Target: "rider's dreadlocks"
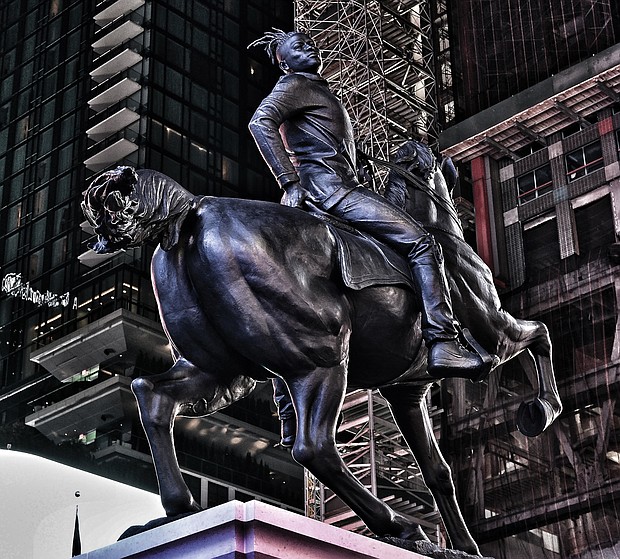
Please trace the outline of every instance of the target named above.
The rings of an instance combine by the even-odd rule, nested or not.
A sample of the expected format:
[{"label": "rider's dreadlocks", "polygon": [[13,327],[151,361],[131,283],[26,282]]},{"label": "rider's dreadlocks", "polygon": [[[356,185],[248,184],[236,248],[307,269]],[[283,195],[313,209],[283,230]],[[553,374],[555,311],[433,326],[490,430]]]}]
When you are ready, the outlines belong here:
[{"label": "rider's dreadlocks", "polygon": [[264,36],[254,41],[248,45],[247,49],[257,46],[264,46],[265,50],[269,56],[270,59],[273,64],[277,64],[277,51],[282,44],[290,37],[298,33],[297,31],[285,32],[276,28],[271,28],[274,30],[266,32]]}]

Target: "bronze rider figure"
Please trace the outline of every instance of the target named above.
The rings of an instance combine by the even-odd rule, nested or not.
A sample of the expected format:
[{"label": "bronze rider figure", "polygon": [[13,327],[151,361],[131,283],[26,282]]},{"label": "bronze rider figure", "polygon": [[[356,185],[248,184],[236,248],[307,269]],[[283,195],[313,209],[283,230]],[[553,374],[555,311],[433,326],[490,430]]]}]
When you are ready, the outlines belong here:
[{"label": "bronze rider figure", "polygon": [[[441,248],[420,223],[379,195],[362,186],[357,179],[356,153],[352,126],[347,111],[320,74],[322,63],[320,52],[312,39],[305,33],[274,30],[251,44],[264,46],[271,59],[284,73],[271,92],[259,105],[249,124],[249,128],[259,150],[284,193],[281,204],[301,208],[307,198],[315,206],[383,242],[407,259],[413,279],[421,293],[423,337],[428,348],[428,372],[433,378],[458,377],[477,379],[489,371],[480,356],[461,345],[444,269]],[[281,420],[292,411],[288,403],[279,408]],[[276,385],[276,402],[282,399]]]}]

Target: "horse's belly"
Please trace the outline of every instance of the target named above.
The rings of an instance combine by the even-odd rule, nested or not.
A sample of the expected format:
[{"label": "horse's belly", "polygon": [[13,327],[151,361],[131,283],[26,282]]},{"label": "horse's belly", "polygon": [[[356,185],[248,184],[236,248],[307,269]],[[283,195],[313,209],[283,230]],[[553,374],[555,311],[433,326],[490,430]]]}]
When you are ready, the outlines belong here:
[{"label": "horse's belly", "polygon": [[382,286],[363,289],[352,294],[354,313],[350,343],[349,384],[352,388],[369,388],[388,384],[411,369],[425,354],[421,354],[422,342],[420,323],[420,315],[415,296],[409,289],[389,286]]}]

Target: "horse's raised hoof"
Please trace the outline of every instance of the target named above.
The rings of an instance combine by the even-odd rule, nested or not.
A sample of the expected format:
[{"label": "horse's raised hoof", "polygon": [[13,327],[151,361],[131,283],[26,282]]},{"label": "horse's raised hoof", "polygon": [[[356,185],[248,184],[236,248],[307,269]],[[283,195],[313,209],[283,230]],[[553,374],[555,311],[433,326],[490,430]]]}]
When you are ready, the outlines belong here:
[{"label": "horse's raised hoof", "polygon": [[530,437],[534,437],[539,435],[547,429],[556,418],[558,414],[550,403],[545,400],[538,398],[529,402],[522,402],[517,412],[516,424],[519,431],[524,435]]},{"label": "horse's raised hoof", "polygon": [[[438,545],[426,540],[407,540],[398,538],[391,536],[378,537],[378,540],[403,549],[414,552],[427,557],[431,557],[435,559],[480,559],[482,555],[476,554],[471,554],[464,551],[440,548]],[[494,558],[486,557],[482,559],[492,559]]]}]

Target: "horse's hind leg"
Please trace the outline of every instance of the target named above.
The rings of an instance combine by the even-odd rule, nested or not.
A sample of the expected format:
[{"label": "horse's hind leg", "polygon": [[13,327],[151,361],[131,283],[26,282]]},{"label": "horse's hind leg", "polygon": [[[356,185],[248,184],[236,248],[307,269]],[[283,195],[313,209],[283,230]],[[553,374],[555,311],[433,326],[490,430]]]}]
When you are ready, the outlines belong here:
[{"label": "horse's hind leg", "polygon": [[132,381],[132,389],[137,399],[141,420],[150,446],[159,486],[162,504],[168,516],[201,510],[199,506],[194,500],[182,477],[175,453],[172,430],[174,419],[180,408],[180,404],[202,398],[211,399],[214,391],[208,380],[208,376],[184,359],[179,359],[168,372]]},{"label": "horse's hind leg", "polygon": [[323,483],[332,489],[366,524],[378,536],[392,536],[403,539],[420,540],[426,538],[419,526],[410,519],[395,512],[382,501],[373,495],[356,479],[341,459],[336,447],[335,438],[336,425],[346,388],[346,370],[342,366],[330,368],[317,368],[311,373],[297,376],[293,378],[287,377],[287,381],[297,414],[298,426],[296,439],[292,451],[293,458],[305,467]]},{"label": "horse's hind leg", "polygon": [[382,388],[380,392],[388,402],[395,420],[400,430],[413,454],[422,473],[424,481],[433,495],[454,549],[477,555],[479,550],[466,525],[457,502],[450,468],[443,457],[436,441],[428,413],[424,396],[429,386],[410,387],[402,385]]}]

